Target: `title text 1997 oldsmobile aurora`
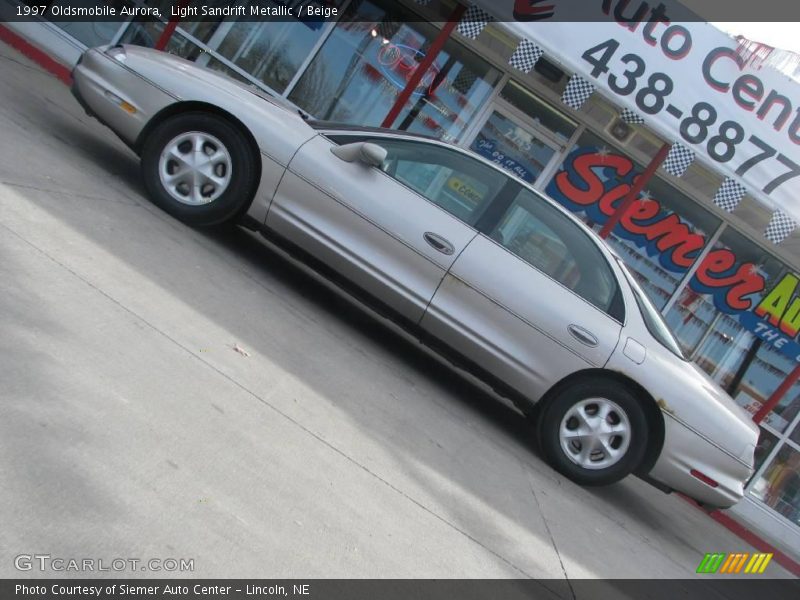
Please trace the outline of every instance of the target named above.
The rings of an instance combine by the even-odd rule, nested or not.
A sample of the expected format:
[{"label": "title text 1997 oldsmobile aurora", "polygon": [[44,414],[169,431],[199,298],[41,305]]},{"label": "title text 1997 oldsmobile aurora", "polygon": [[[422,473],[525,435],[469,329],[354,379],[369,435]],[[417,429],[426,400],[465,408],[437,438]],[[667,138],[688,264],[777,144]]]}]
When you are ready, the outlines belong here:
[{"label": "title text 1997 oldsmobile aurora", "polygon": [[74,70],[74,93],[87,111],[104,123],[140,155],[143,180],[154,203],[181,220],[200,226],[238,220],[263,232],[268,239],[404,327],[428,345],[508,397],[536,421],[542,453],[559,472],[584,485],[610,484],[633,472],[713,506],[728,507],[737,501],[752,470],[758,428],[726,394],[685,358],[663,321],[613,251],[570,214],[494,165],[454,146],[413,135],[310,121],[226,77],[164,53],[129,45],[87,50]]}]

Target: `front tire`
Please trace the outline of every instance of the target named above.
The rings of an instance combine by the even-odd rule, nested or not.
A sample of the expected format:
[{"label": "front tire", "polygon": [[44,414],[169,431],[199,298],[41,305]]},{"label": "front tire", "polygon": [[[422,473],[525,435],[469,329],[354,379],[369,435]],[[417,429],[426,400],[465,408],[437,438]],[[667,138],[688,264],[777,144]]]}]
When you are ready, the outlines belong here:
[{"label": "front tire", "polygon": [[557,393],[543,408],[538,420],[538,435],[543,455],[555,469],[578,484],[589,486],[607,485],[619,481],[636,469],[643,459],[647,445],[647,421],[639,402],[634,395],[617,383],[599,379],[593,379],[571,385]]},{"label": "front tire", "polygon": [[152,201],[171,215],[189,224],[204,226],[218,224],[235,219],[252,201],[257,181],[257,159],[244,136],[232,123],[218,116],[200,112],[191,112],[170,118],[157,126],[148,136],[142,148],[141,169],[145,187]]}]

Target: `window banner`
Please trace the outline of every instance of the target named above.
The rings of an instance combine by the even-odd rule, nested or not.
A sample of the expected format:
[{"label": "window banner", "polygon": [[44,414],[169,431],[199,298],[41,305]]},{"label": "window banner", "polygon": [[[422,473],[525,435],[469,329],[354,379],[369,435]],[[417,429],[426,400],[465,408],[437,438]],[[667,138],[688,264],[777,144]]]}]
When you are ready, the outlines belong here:
[{"label": "window banner", "polygon": [[[695,294],[711,296],[716,309],[732,316],[746,329],[767,342],[793,360],[800,363],[800,298],[795,296],[800,280],[797,275],[788,274],[768,285],[757,265],[740,260],[732,250],[724,247],[716,247],[705,256],[689,283],[690,288]],[[630,158],[604,147],[578,146],[572,151],[546,188],[548,195],[573,212],[582,213],[594,224],[602,226],[614,213],[633,185],[640,172]],[[644,197],[633,205],[620,220],[613,233],[643,249],[651,256],[656,256],[661,268],[681,276],[690,269],[708,241],[707,236],[697,231],[677,214],[664,208],[658,198]]]},{"label": "window banner", "polygon": [[[533,20],[524,14],[528,7],[541,8],[540,4],[522,0],[498,3],[494,0],[472,0],[494,14],[500,25],[521,39],[529,39],[544,50],[545,57],[586,80],[617,105],[643,116],[648,126],[671,142],[679,142],[724,174],[741,182],[752,195],[800,222],[800,84],[763,62],[745,60],[738,51],[738,42],[708,23],[677,19],[686,11],[675,3],[615,2],[608,0],[550,0],[557,16],[547,20]],[[584,21],[563,21],[573,14]]]}]

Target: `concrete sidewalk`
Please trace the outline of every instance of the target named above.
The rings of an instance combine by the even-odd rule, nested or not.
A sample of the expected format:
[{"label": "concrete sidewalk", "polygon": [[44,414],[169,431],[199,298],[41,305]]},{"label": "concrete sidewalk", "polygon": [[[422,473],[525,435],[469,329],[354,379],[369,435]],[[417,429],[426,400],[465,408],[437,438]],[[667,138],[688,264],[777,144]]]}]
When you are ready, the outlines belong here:
[{"label": "concrete sidewalk", "polygon": [[[528,428],[519,415],[435,364],[411,344],[389,335],[347,304],[272,255],[255,235],[239,230],[206,232],[189,229],[151,206],[144,197],[135,156],[99,124],[84,116],[64,85],[0,43],[0,419],[0,518],[4,524],[0,555],[0,577],[61,574],[15,571],[13,557],[23,552],[63,557],[193,558],[196,577],[381,577],[690,578],[706,552],[753,551],[740,539],[679,498],[665,495],[633,477],[611,488],[580,489],[547,467],[532,450]],[[765,577],[792,577],[773,561]],[[554,593],[570,598],[570,587],[552,584]]]}]

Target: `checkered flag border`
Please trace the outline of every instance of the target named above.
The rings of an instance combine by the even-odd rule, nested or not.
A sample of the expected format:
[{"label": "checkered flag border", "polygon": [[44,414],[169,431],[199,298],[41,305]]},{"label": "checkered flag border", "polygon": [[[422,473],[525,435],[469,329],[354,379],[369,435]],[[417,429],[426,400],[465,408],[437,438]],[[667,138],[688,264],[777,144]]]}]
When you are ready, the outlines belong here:
[{"label": "checkered flag border", "polygon": [[530,40],[522,40],[509,60],[509,65],[525,73],[529,73],[535,65],[538,60],[543,56],[544,52],[540,47]]},{"label": "checkered flag border", "polygon": [[779,210],[775,210],[771,220],[765,231],[764,235],[767,239],[775,244],[779,244],[795,230],[797,226],[797,222],[785,213]]},{"label": "checkered flag border", "polygon": [[468,95],[469,91],[478,79],[478,76],[466,67],[462,67],[459,73],[452,82],[452,87],[463,95]]},{"label": "checkered flag border", "polygon": [[462,35],[470,39],[476,39],[480,34],[488,23],[492,20],[491,16],[479,7],[473,5],[468,8],[464,16],[458,26],[457,31]]},{"label": "checkered flag border", "polygon": [[695,153],[690,149],[676,141],[672,146],[665,160],[663,167],[666,172],[676,177],[682,177],[688,168],[693,162],[695,158]]},{"label": "checkered flag border", "polygon": [[625,107],[620,113],[620,119],[624,122],[628,124],[644,124],[645,120],[638,114],[634,111]]},{"label": "checkered flag border", "polygon": [[562,102],[575,110],[579,110],[585,102],[595,91],[595,86],[580,76],[578,75],[573,75],[566,87],[562,95]]},{"label": "checkered flag border", "polygon": [[726,178],[716,193],[713,201],[718,206],[727,212],[732,212],[738,205],[747,192],[746,188],[735,180],[731,178]]}]

